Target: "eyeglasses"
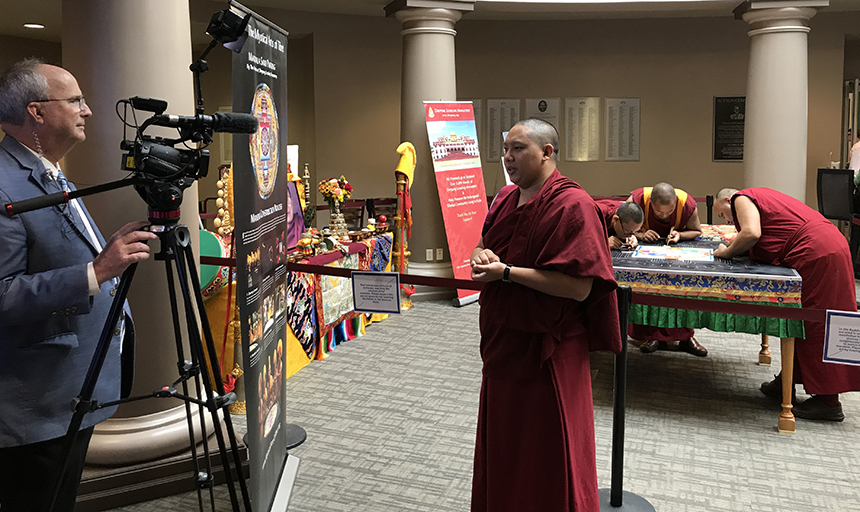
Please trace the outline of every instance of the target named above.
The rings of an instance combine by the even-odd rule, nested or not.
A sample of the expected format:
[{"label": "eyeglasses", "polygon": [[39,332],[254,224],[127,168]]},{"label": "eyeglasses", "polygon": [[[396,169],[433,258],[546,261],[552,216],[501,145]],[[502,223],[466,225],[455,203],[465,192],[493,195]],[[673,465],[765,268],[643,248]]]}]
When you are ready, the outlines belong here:
[{"label": "eyeglasses", "polygon": [[34,102],[42,102],[61,101],[65,101],[71,104],[76,106],[81,111],[85,109],[87,105],[84,96],[77,96],[77,97],[62,99],[50,99],[34,100]]}]

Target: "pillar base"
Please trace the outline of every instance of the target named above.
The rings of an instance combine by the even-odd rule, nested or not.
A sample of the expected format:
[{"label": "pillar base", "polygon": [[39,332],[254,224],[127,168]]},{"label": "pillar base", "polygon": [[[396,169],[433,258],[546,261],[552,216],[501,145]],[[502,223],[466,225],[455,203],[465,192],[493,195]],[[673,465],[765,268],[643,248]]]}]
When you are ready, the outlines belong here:
[{"label": "pillar base", "polygon": [[[111,418],[95,426],[86,459],[87,464],[106,466],[124,466],[162,458],[189,450],[189,437],[185,406],[181,405],[174,408],[143,416],[123,418]],[[190,409],[195,432],[195,442],[200,443],[202,439],[198,407],[194,404]],[[212,436],[213,430],[210,412],[205,413],[207,436]]]},{"label": "pillar base", "polygon": [[[189,449],[185,453],[142,464],[111,468],[88,466],[84,469],[75,507],[75,512],[93,512],[121,507],[196,490],[193,461]],[[210,454],[212,458],[212,471],[216,485],[224,483],[225,479],[216,437],[212,436],[209,440]],[[247,449],[241,440],[237,439],[243,474],[246,479],[250,476]],[[228,443],[227,456],[231,466],[233,462],[232,454]]]}]

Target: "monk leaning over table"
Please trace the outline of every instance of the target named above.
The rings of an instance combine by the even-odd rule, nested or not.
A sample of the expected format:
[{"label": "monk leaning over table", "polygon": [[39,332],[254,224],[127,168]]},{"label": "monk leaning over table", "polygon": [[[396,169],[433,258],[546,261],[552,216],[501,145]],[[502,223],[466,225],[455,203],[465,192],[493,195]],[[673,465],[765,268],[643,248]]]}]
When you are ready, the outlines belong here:
[{"label": "monk leaning over table", "polygon": [[[736,226],[738,234],[729,245],[719,245],[713,256],[728,258],[748,252],[753,260],[769,264],[794,268],[802,278],[802,308],[856,311],[855,285],[849,247],[845,238],[834,225],[819,213],[793,197],[768,188],[752,188],[741,190],[727,188],[720,190],[715,199],[714,212],[725,221]],[[825,322],[805,321],[805,338],[796,338],[794,361],[794,384],[800,383],[812,397],[794,406],[792,411],[798,418],[838,421],[842,421],[844,416],[839,397],[840,393],[860,390],[860,367],[823,362]],[[762,384],[761,391],[770,398],[781,400],[781,373],[772,381]]]},{"label": "monk leaning over table", "polygon": [[608,244],[611,249],[617,249],[622,247],[635,248],[637,244],[637,240],[633,233],[640,231],[644,220],[643,211],[636,203],[622,201],[611,199],[602,199],[596,201],[607,230]]},{"label": "monk leaning over table", "polygon": [[481,355],[483,363],[471,506],[471,511],[599,511],[597,484],[593,409],[588,350],[621,350],[621,340],[612,263],[601,218],[593,199],[578,185],[557,171],[558,133],[550,123],[532,118],[516,123],[504,141],[504,162],[513,184],[500,190],[485,220],[481,239],[471,256],[472,279],[484,282],[480,300]]},{"label": "monk leaning over table", "polygon": [[[668,244],[686,240],[694,240],[701,235],[701,227],[695,199],[684,191],[673,187],[669,183],[661,182],[652,187],[641,188],[633,191],[627,201],[638,204],[644,212],[644,222],[640,231],[635,234],[636,238],[645,242],[654,242],[662,238]],[[639,348],[642,352],[649,353],[666,347],[668,342],[677,341],[679,349],[700,357],[706,356],[708,352],[694,337],[694,330],[686,327],[665,328],[647,325],[629,324],[628,333],[631,338],[643,341]]]}]

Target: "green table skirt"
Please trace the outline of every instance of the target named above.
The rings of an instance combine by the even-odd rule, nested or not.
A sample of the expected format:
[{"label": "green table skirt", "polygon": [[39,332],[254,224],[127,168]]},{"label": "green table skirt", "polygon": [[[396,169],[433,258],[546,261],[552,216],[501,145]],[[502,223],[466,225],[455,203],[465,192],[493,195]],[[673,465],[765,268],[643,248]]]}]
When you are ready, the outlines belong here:
[{"label": "green table skirt", "polygon": [[[804,338],[804,332],[803,321],[799,320],[760,317],[755,316],[659,307],[632,303],[628,319],[628,323],[668,328],[676,328],[680,327],[697,329],[704,328],[720,332],[737,332],[753,334],[765,334],[782,338],[787,337]],[[761,305],[770,305],[772,304],[754,303]],[[783,307],[797,307],[787,305]]]}]

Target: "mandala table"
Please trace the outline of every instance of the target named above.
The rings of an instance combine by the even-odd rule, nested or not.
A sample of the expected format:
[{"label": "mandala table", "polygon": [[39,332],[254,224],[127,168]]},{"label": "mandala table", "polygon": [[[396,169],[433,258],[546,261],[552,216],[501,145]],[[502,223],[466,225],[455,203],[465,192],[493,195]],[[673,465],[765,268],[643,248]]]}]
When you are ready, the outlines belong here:
[{"label": "mandala table", "polygon": [[[762,345],[759,357],[759,364],[771,364],[767,335],[780,336],[783,379],[783,401],[778,426],[780,432],[795,432],[794,416],[791,412],[791,395],[795,338],[804,336],[803,321],[752,314],[739,314],[696,309],[693,301],[685,300],[683,306],[671,307],[648,304],[649,300],[637,300],[637,294],[642,299],[661,297],[689,299],[712,302],[701,306],[705,309],[714,309],[713,301],[745,306],[765,305],[792,308],[801,308],[801,278],[794,269],[753,263],[743,258],[727,260],[703,257],[700,250],[717,248],[719,241],[694,241],[680,243],[681,249],[664,251],[648,245],[637,251],[612,250],[616,282],[630,286],[635,296],[628,319],[630,323],[660,327],[706,328],[717,332],[738,332],[762,335]],[[672,259],[675,252],[687,252],[693,260]]]}]

